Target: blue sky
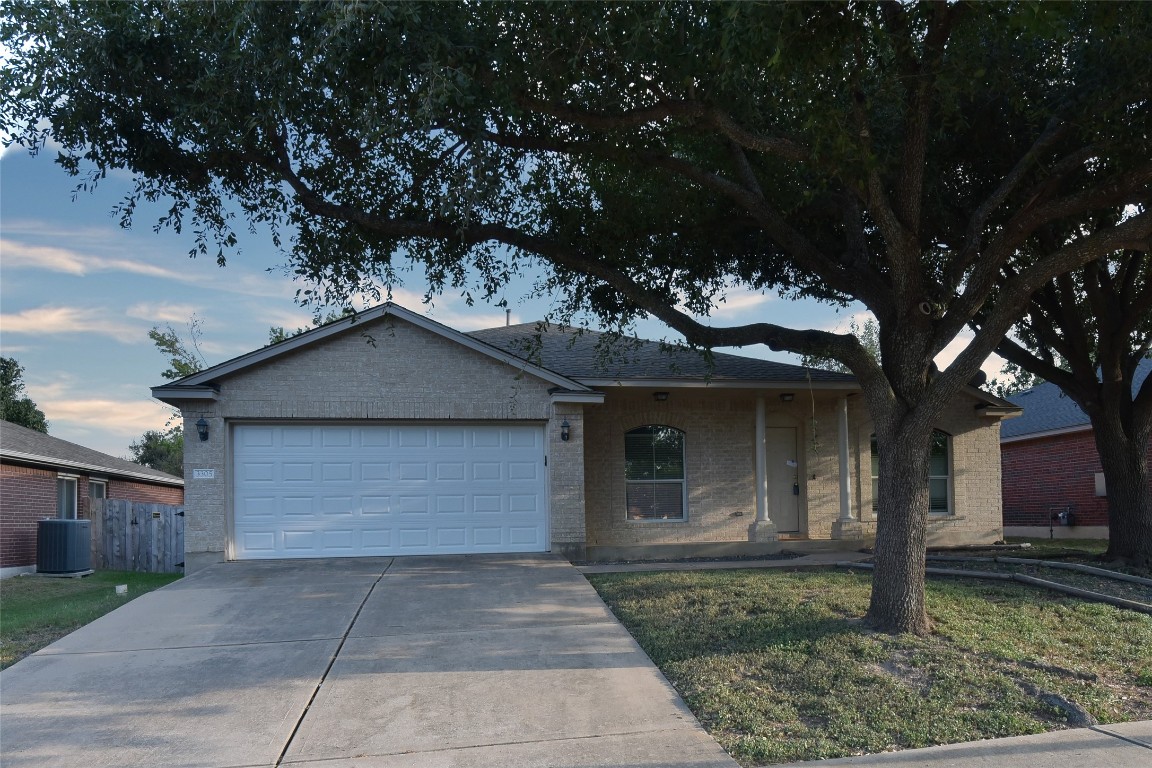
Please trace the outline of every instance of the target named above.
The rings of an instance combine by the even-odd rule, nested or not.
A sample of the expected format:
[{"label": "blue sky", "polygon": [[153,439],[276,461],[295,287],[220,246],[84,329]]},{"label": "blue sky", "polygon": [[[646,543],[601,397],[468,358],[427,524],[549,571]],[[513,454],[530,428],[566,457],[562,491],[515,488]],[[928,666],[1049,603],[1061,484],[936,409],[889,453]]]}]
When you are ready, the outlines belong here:
[{"label": "blue sky", "polygon": [[[202,320],[202,351],[211,365],[267,344],[269,326],[301,327],[310,321],[311,312],[294,304],[298,284],[274,269],[286,260],[267,238],[243,233],[237,250],[222,269],[211,259],[189,259],[193,236],[151,229],[162,208],[141,209],[132,230],[122,230],[111,210],[130,188],[128,176],[111,173],[94,192],[75,192],[76,181],[55,164],[51,149],[34,158],[15,145],[0,157],[0,355],[16,358],[25,368],[27,392],[49,418],[49,434],[117,456],[128,456],[128,445],[148,429],[163,428],[170,410],[149,396],[149,387],[161,383],[166,361],[146,336],[151,327],[168,324],[183,332],[191,314]],[[812,303],[789,302],[774,296],[737,293],[712,315],[717,324],[765,321],[846,331],[852,312]],[[413,277],[393,293],[397,302],[463,331],[504,324],[504,311],[481,303],[471,308],[454,295],[437,298],[433,306],[421,305],[424,284]],[[524,298],[532,282],[526,279],[507,288],[513,323],[537,320],[547,312],[548,300]],[[676,338],[663,325],[651,320],[637,326],[639,335],[649,338]],[[795,363],[794,356],[750,347],[738,353]]]}]

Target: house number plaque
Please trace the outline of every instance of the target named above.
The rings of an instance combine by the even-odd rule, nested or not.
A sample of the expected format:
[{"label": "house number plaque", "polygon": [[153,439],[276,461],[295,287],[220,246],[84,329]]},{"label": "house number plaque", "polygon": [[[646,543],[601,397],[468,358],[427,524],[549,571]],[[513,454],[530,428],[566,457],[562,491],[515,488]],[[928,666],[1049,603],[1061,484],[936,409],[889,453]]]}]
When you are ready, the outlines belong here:
[{"label": "house number plaque", "polygon": [[193,479],[215,479],[215,469],[193,469]]}]

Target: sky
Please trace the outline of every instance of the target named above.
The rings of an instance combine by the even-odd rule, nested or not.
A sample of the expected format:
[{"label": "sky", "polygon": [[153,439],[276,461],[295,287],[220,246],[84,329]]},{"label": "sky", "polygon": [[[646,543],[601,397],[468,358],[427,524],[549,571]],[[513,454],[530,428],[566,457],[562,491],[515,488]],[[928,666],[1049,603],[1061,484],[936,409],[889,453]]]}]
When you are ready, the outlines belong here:
[{"label": "sky", "polygon": [[[0,355],[15,358],[25,369],[26,392],[47,415],[50,435],[127,459],[130,445],[149,429],[164,429],[172,409],[150,397],[150,387],[162,384],[167,361],[147,336],[152,327],[170,325],[183,335],[193,314],[202,322],[201,350],[210,366],[266,345],[270,325],[296,329],[310,322],[312,312],[295,304],[296,289],[307,287],[276,270],[288,260],[266,236],[244,233],[224,268],[210,258],[190,259],[193,235],[152,230],[164,207],[141,207],[132,229],[122,229],[112,209],[132,187],[127,174],[111,173],[92,191],[77,191],[77,181],[55,164],[52,149],[34,157],[15,145],[0,155]],[[792,302],[770,294],[735,292],[711,314],[714,324],[768,322],[846,332],[852,319],[865,317],[860,307],[838,309],[813,302]],[[421,303],[426,285],[412,277],[392,293],[396,302],[463,332],[505,324],[504,309],[479,303],[472,307],[453,294],[434,299],[432,306]],[[539,320],[549,310],[549,299],[527,297],[534,278],[528,275],[507,287],[512,324]],[[655,320],[639,323],[636,334],[646,338],[675,340],[680,337]],[[753,346],[729,352],[795,363],[797,357]],[[963,338],[944,352],[937,362],[945,366],[965,344]],[[984,367],[991,374],[998,372],[1001,361],[993,358]]]}]

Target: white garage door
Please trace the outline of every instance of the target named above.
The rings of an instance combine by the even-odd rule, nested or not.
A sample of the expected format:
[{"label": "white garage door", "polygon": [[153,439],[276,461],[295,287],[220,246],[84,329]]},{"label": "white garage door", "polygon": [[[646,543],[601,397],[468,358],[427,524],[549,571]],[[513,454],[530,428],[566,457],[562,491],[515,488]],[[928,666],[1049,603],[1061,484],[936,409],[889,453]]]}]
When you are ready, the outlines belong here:
[{"label": "white garage door", "polygon": [[514,425],[439,425],[428,426],[244,425],[234,427],[234,556],[238,559],[546,551],[548,539],[543,427]]}]

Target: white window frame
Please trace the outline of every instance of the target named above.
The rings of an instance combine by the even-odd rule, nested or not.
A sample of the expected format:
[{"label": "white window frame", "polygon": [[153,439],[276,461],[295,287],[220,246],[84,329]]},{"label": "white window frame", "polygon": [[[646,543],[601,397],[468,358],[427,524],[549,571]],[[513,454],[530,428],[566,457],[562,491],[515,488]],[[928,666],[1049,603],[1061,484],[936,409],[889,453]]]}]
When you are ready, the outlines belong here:
[{"label": "white window frame", "polygon": [[[689,518],[687,486],[686,437],[685,431],[667,424],[644,424],[625,431],[625,459],[627,459],[627,435],[640,429],[651,428],[669,429],[674,430],[682,436],[681,443],[681,459],[682,477],[678,479],[629,480],[625,474],[625,506],[624,513],[626,522],[638,524],[679,524],[687,522]],[[656,485],[658,484],[679,484],[681,488],[681,515],[677,517],[634,517],[630,516],[627,500],[629,486]]]},{"label": "white window frame", "polygon": [[[69,519],[73,520],[78,518],[78,483],[79,477],[75,475],[67,475],[61,474],[57,476],[57,484],[56,517],[59,519]],[[70,484],[71,486],[71,509],[67,511],[64,507],[66,500],[62,490]]]}]

